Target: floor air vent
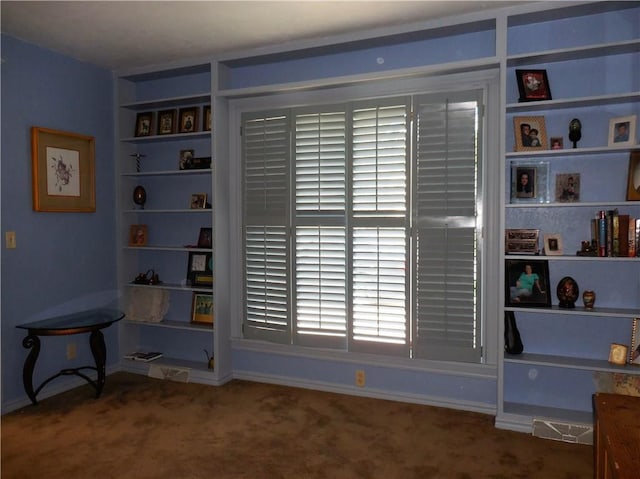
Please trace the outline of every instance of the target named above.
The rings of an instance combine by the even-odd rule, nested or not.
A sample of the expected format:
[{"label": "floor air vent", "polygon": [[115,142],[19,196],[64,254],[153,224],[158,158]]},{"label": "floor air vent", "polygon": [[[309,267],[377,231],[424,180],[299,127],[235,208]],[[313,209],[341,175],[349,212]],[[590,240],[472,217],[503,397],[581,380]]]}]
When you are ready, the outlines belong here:
[{"label": "floor air vent", "polygon": [[179,382],[189,382],[190,374],[190,369],[186,368],[182,368],[151,364],[149,369],[148,376],[153,378],[169,380]]},{"label": "floor air vent", "polygon": [[555,421],[537,419],[533,419],[533,429],[532,434],[537,437],[566,442],[593,445],[593,427],[588,425],[580,424],[563,423]]}]

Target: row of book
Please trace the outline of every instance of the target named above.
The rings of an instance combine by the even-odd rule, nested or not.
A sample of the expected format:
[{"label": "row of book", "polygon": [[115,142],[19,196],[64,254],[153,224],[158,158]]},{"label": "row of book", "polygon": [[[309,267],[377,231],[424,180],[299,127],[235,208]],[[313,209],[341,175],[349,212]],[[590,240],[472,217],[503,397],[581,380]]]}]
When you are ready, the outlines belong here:
[{"label": "row of book", "polygon": [[634,218],[627,214],[620,214],[617,209],[613,210],[600,210],[596,218],[592,220],[591,237],[592,235],[592,244],[597,252],[597,256],[604,257],[640,257],[640,218]]}]

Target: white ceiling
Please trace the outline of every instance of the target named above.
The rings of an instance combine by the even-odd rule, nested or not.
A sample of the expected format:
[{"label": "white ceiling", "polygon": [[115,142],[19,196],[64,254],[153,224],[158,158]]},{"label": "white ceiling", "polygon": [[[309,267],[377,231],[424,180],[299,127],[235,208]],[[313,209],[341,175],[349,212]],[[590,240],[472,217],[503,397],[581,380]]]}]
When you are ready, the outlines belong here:
[{"label": "white ceiling", "polygon": [[30,43],[112,70],[171,62],[303,40],[308,40],[378,28],[394,26],[512,5],[516,1],[439,1],[425,0],[403,1],[317,1],[309,0],[287,1],[11,1],[1,0],[1,32]]}]

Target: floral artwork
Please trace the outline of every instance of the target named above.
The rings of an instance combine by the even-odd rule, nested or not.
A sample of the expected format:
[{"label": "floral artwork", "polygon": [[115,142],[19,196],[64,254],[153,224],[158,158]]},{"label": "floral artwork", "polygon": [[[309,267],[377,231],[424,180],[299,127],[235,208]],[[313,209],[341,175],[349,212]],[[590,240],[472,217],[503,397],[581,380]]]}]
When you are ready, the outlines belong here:
[{"label": "floral artwork", "polygon": [[54,196],[71,196],[80,197],[79,167],[79,152],[74,150],[70,150],[52,147],[46,147],[48,161],[47,182],[47,194]]}]

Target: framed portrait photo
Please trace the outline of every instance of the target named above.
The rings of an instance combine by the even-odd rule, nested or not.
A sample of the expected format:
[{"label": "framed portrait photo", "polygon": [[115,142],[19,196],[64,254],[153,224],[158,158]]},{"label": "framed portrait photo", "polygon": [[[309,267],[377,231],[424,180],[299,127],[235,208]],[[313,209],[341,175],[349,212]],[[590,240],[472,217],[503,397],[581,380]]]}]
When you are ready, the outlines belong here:
[{"label": "framed portrait photo", "polygon": [[148,226],[140,224],[130,225],[129,238],[129,246],[146,246],[148,237]]},{"label": "framed portrait photo", "polygon": [[537,162],[533,163],[512,163],[511,184],[511,203],[543,203],[548,202],[548,172],[549,168],[547,162]]},{"label": "framed portrait photo", "polygon": [[563,137],[551,137],[550,140],[550,146],[552,150],[559,150],[563,149]]},{"label": "framed portrait photo", "polygon": [[549,269],[547,260],[525,260],[515,259],[513,260],[505,260],[505,302],[506,306],[519,307],[551,307],[551,300],[549,286]]},{"label": "framed portrait photo", "polygon": [[191,322],[194,323],[213,325],[214,321],[213,304],[213,295],[206,293],[194,293],[192,301],[192,309]]},{"label": "framed portrait photo", "polygon": [[556,175],[555,186],[555,202],[576,202],[580,200],[580,173],[564,173]]},{"label": "framed portrait photo", "polygon": [[635,114],[630,116],[611,118],[609,124],[608,146],[634,146],[636,143],[636,122],[637,118]]},{"label": "framed portrait photo", "polygon": [[96,212],[95,175],[95,139],[91,136],[39,127],[31,127],[32,155],[32,180],[33,210],[43,212]]},{"label": "framed portrait photo", "polygon": [[540,151],[548,149],[546,128],[544,116],[531,116],[529,117],[514,117],[514,125],[515,147],[516,151]]},{"label": "framed portrait photo", "polygon": [[206,208],[206,202],[207,194],[205,193],[196,193],[191,195],[190,208],[191,209],[202,209]]},{"label": "framed portrait photo", "polygon": [[563,254],[563,247],[562,238],[560,234],[553,233],[553,234],[543,234],[544,250],[544,254],[547,256],[559,256]]},{"label": "framed portrait photo", "polygon": [[179,131],[181,133],[191,133],[197,131],[198,111],[198,107],[194,107],[180,108]]},{"label": "framed portrait photo", "polygon": [[199,236],[197,246],[199,248],[212,248],[212,227],[204,227],[200,229]]},{"label": "framed portrait photo", "polygon": [[142,112],[137,114],[136,121],[134,136],[137,137],[141,137],[150,136],[152,133],[152,128],[153,112]]},{"label": "framed portrait photo", "polygon": [[174,134],[176,131],[176,109],[169,109],[158,112],[157,127],[157,135],[163,135]]},{"label": "framed portrait photo", "polygon": [[631,151],[630,156],[628,177],[627,198],[628,201],[640,201],[640,151]]},{"label": "framed portrait photo", "polygon": [[195,150],[193,149],[184,149],[179,151],[179,170],[185,170],[192,169],[192,160],[194,156]]},{"label": "framed portrait photo", "polygon": [[519,96],[519,102],[524,102],[550,100],[552,99],[549,83],[546,70],[536,69],[515,69],[520,98]]}]

